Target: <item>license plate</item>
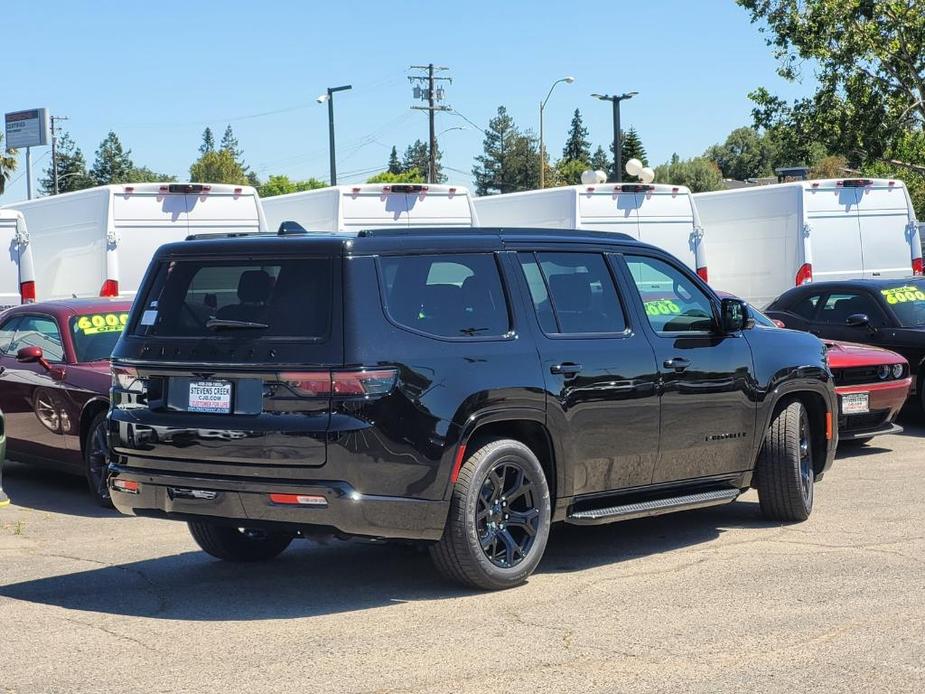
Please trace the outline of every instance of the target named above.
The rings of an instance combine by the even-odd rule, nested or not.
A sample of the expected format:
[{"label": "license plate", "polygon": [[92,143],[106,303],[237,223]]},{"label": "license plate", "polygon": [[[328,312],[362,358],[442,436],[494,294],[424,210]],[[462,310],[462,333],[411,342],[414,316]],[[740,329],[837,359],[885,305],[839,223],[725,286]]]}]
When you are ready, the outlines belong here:
[{"label": "license plate", "polygon": [[869,393],[855,393],[843,395],[841,403],[842,407],[842,413],[847,415],[852,414],[861,414],[869,412]]},{"label": "license plate", "polygon": [[222,381],[200,381],[189,383],[189,390],[188,411],[208,413],[231,413],[232,383]]}]

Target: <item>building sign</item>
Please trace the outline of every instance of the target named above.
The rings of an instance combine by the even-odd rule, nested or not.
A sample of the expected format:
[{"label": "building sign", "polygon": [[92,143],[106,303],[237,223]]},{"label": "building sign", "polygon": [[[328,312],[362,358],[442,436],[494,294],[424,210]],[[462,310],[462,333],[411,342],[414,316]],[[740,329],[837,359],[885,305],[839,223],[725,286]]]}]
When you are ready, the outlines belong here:
[{"label": "building sign", "polygon": [[41,108],[9,113],[5,113],[5,137],[3,144],[5,148],[19,148],[48,145],[48,114],[47,109]]}]

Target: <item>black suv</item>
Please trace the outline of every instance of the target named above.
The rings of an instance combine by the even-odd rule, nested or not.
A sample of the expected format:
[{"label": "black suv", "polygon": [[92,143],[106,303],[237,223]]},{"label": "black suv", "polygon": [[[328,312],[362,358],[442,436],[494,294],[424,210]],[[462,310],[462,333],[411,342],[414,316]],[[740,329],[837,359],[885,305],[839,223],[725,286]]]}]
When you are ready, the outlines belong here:
[{"label": "black suv", "polygon": [[836,401],[822,343],[810,334],[755,326],[743,302],[719,298],[692,272],[669,254],[618,234],[572,231],[485,229],[405,229],[332,234],[301,233],[190,240],[161,247],[152,261],[113,357],[110,486],[115,507],[125,513],[185,520],[203,550],[225,560],[257,560],[277,556],[296,537],[326,531],[341,535],[426,541],[441,572],[472,586],[493,589],[521,584],[536,567],[544,551],[551,521],[596,524],[730,502],[755,485],[765,517],[788,521],[805,520],[812,509],[813,485],[831,465],[838,436],[832,424]]}]

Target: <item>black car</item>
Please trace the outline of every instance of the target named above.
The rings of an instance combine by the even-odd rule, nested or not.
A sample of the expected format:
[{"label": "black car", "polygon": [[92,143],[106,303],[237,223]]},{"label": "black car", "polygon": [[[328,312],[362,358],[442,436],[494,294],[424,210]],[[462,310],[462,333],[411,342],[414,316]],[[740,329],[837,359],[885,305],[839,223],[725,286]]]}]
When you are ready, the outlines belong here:
[{"label": "black car", "polygon": [[837,404],[821,341],[793,331],[753,329],[745,304],[735,299],[720,300],[691,270],[664,252],[617,234],[573,231],[474,229],[405,229],[333,234],[300,233],[192,240],[160,247],[151,263],[113,357],[110,484],[114,505],[125,513],[185,520],[202,549],[224,560],[258,560],[276,556],[295,538],[326,530],[340,535],[425,541],[442,573],[471,586],[501,589],[525,581],[542,557],[551,523],[597,524],[730,502],[751,486],[757,487],[762,511],[767,518],[799,522],[811,513],[814,482],[830,467],[838,438],[832,422]]},{"label": "black car", "polygon": [[766,310],[767,315],[784,323],[786,327],[810,332],[823,338],[873,345],[899,353],[908,361],[913,379],[912,392],[925,404],[925,313],[925,277],[913,277],[904,279],[862,279],[833,282],[819,282],[792,288],[773,301]]}]

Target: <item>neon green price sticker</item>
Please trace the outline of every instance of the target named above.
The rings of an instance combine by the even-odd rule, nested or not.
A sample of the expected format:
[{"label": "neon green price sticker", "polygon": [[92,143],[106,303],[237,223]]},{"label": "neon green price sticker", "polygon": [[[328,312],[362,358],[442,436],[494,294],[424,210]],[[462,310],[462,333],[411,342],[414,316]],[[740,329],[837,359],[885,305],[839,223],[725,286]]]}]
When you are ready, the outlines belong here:
[{"label": "neon green price sticker", "polygon": [[110,332],[121,332],[127,323],[128,313],[117,314],[111,313],[109,314],[97,314],[80,316],[76,324],[76,329],[86,335],[91,335]]},{"label": "neon green price sticker", "polygon": [[663,300],[644,301],[645,310],[647,314],[651,316],[666,315],[677,315],[681,313],[681,309],[675,301],[665,299]]},{"label": "neon green price sticker", "polygon": [[894,304],[915,301],[925,301],[925,292],[914,286],[899,287],[884,289],[880,291],[885,297],[886,301],[890,304]]}]

